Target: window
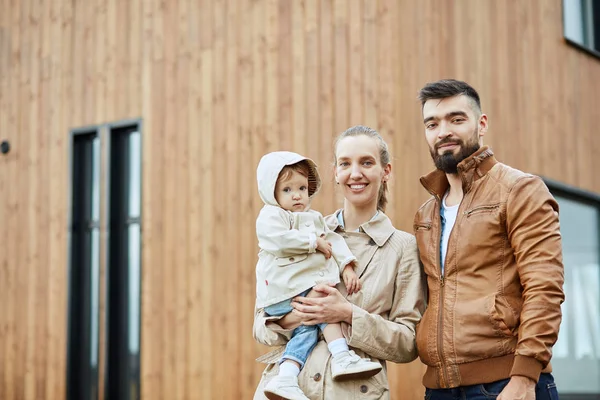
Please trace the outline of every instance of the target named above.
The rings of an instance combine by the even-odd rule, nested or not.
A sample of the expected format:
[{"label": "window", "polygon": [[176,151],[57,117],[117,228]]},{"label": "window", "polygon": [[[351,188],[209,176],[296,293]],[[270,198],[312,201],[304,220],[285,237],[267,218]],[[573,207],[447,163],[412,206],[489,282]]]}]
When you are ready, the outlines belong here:
[{"label": "window", "polygon": [[137,126],[110,128],[110,189],[109,202],[110,206],[109,217],[108,272],[107,283],[108,292],[107,329],[108,333],[106,399],[135,400],[140,398],[140,331],[140,305],[141,223],[140,219],[141,197],[141,137]]},{"label": "window", "polygon": [[70,245],[69,310],[67,370],[67,399],[97,399],[98,383],[98,350],[99,270],[100,238],[100,140],[96,130],[75,131],[71,137],[71,176],[72,180],[71,201]]},{"label": "window", "polygon": [[562,307],[563,317],[558,342],[554,345],[552,363],[555,377],[562,399],[597,399],[600,392],[600,196],[594,195],[551,182],[547,182],[560,207],[560,222],[562,238],[565,273],[565,289],[566,300]]},{"label": "window", "polygon": [[[71,145],[71,174],[72,180],[69,279],[69,307],[67,389],[67,400],[99,400],[99,387],[104,388],[104,399],[117,400],[136,400],[140,398],[141,227],[141,133],[139,120],[73,131]],[[101,282],[105,288],[105,309],[99,309]],[[99,354],[103,355],[103,382],[99,382]],[[99,343],[101,325],[105,327],[104,343]],[[101,258],[104,264],[101,269]]]},{"label": "window", "polygon": [[564,36],[570,43],[574,44],[600,57],[600,0],[563,0],[563,14]]}]

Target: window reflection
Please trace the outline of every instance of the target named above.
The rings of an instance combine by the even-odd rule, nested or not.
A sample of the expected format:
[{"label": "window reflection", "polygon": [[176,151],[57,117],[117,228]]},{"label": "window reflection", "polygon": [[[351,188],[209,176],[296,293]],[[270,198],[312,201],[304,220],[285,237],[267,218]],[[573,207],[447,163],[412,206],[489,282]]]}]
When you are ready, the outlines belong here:
[{"label": "window reflection", "polygon": [[560,391],[564,393],[600,393],[600,302],[599,229],[600,219],[599,208],[589,203],[579,202],[569,198],[555,195],[560,207],[560,220],[563,245],[563,255],[565,270],[565,289],[566,300],[562,307],[563,317],[558,340],[554,348],[554,355],[552,361],[555,377]]},{"label": "window reflection", "polygon": [[129,352],[134,355],[139,353],[139,342],[140,334],[139,330],[140,318],[140,228],[139,224],[135,224],[128,227],[129,255],[129,297],[128,301],[129,309],[129,321],[130,325],[129,336]]},{"label": "window reflection", "polygon": [[136,131],[129,134],[129,178],[130,182],[129,193],[129,217],[140,217],[141,199],[141,137],[140,132]]},{"label": "window reflection", "polygon": [[564,36],[569,40],[577,44],[596,52],[600,52],[600,0],[563,0],[563,14]]},{"label": "window reflection", "polygon": [[90,363],[93,368],[98,369],[99,333],[99,280],[100,276],[99,267],[99,248],[100,238],[99,229],[97,228],[92,231],[91,266],[90,298],[91,296],[90,307],[91,318],[90,325],[90,338],[91,342],[90,347]]}]

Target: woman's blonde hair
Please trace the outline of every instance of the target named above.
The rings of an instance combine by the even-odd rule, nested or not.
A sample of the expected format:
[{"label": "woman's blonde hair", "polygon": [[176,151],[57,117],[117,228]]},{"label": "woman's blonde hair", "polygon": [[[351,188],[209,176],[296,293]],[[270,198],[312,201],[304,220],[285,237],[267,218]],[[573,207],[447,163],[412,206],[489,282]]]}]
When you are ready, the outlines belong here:
[{"label": "woman's blonde hair", "polygon": [[[346,137],[354,137],[363,135],[376,140],[379,148],[380,161],[383,167],[390,163],[390,155],[387,144],[376,130],[362,125],[358,125],[349,128],[338,136],[335,142],[334,149],[334,159],[337,166],[337,159],[336,152],[339,142]],[[384,212],[388,201],[387,196],[388,190],[387,181],[384,180],[380,185],[377,205],[377,209]]]}]

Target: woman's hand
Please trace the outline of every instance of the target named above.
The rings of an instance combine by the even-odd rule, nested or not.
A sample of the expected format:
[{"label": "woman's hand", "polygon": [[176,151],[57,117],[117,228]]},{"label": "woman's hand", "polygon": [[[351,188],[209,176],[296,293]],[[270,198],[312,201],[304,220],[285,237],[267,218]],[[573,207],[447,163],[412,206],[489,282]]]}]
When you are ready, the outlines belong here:
[{"label": "woman's hand", "polygon": [[352,324],[352,304],[347,301],[335,287],[330,286],[323,284],[318,284],[312,290],[323,297],[312,297],[315,295],[310,295],[306,297],[296,297],[291,303],[295,310],[291,314],[295,314],[301,321],[302,325],[314,325],[322,323],[337,323],[343,321]]}]

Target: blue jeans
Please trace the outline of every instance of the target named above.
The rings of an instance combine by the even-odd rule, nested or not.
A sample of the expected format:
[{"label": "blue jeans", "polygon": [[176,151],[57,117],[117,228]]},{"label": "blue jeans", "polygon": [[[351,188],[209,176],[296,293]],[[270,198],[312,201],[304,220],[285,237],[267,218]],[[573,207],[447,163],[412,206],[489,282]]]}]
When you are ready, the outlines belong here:
[{"label": "blue jeans", "polygon": [[[425,400],[484,400],[495,399],[509,382],[509,378],[495,382],[468,386],[462,386],[457,388],[447,389],[431,389],[427,388],[425,392]],[[540,374],[538,383],[535,390],[536,394],[536,400],[558,400],[559,398],[556,386],[552,375],[548,373]]]},{"label": "blue jeans", "polygon": [[[316,345],[319,337],[319,330],[323,330],[328,325],[324,323],[319,325],[309,326],[302,325],[298,327],[293,331],[291,339],[287,343],[285,351],[280,361],[282,362],[288,359],[298,362],[302,369],[309,355]],[[264,311],[271,316],[282,316],[292,311],[291,298],[270,306],[265,307]],[[311,290],[309,289],[298,296],[305,296]]]}]

